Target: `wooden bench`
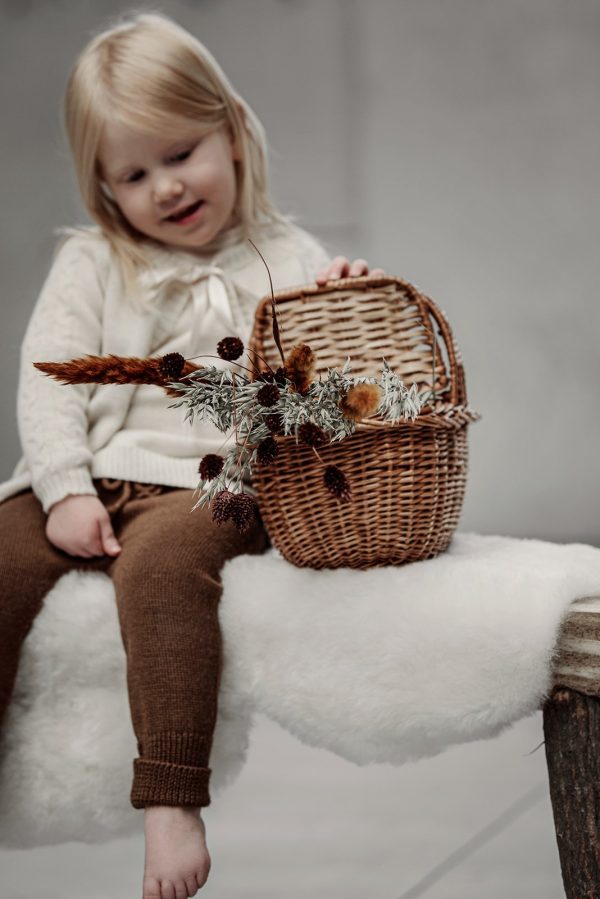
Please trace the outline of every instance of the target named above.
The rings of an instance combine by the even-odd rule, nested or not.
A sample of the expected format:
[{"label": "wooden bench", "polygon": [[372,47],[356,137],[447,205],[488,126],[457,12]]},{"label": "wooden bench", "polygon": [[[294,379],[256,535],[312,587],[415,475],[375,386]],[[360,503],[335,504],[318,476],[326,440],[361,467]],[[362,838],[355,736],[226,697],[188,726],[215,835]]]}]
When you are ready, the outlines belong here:
[{"label": "wooden bench", "polygon": [[576,601],[563,624],[558,642],[555,669],[555,686],[543,709],[545,744],[550,790],[563,882],[567,899],[599,899],[600,890],[600,596]]}]

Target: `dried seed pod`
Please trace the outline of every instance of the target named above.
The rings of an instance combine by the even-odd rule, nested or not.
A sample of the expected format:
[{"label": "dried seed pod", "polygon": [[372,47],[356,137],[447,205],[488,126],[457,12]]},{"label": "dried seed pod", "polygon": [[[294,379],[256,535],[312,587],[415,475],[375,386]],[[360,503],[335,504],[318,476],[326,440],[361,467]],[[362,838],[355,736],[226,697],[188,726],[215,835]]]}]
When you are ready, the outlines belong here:
[{"label": "dried seed pod", "polygon": [[68,384],[97,383],[105,384],[114,383],[127,383],[164,385],[164,377],[160,370],[161,359],[157,357],[124,357],[111,354],[104,356],[89,355],[64,362],[33,362],[34,367],[57,380]]},{"label": "dried seed pod", "polygon": [[326,466],[323,478],[323,482],[328,491],[342,503],[346,503],[351,501],[351,489],[347,478],[343,471],[337,466]]},{"label": "dried seed pod", "polygon": [[276,459],[279,453],[279,448],[278,444],[273,437],[267,437],[262,440],[257,447],[256,458],[257,462],[261,465],[269,465]]},{"label": "dried seed pod", "polygon": [[292,383],[294,390],[303,394],[308,390],[316,375],[315,360],[315,356],[311,348],[306,344],[299,344],[292,347],[285,360],[285,374]]},{"label": "dried seed pod", "polygon": [[212,518],[219,526],[231,518],[232,512],[232,503],[236,495],[225,489],[215,495],[211,502]]},{"label": "dried seed pod", "polygon": [[351,386],[341,400],[339,405],[344,417],[357,421],[369,416],[377,410],[381,401],[382,393],[381,388],[375,384],[364,383]]},{"label": "dried seed pod", "polygon": [[251,526],[257,511],[257,505],[254,497],[244,491],[238,494],[234,494],[231,502],[229,515],[238,531],[242,533],[246,532]]},{"label": "dried seed pod", "polygon": [[257,391],[256,397],[257,401],[264,407],[272,407],[277,403],[280,397],[280,392],[278,387],[274,384],[267,383]]},{"label": "dried seed pod", "polygon": [[279,367],[274,371],[267,371],[261,372],[257,375],[255,380],[267,383],[273,383],[280,387],[284,387],[286,382],[286,373],[284,367]]},{"label": "dried seed pod", "polygon": [[227,361],[233,361],[239,358],[242,354],[244,350],[244,345],[241,339],[235,336],[230,336],[222,339],[217,346],[217,354],[223,359]]},{"label": "dried seed pod", "polygon": [[326,432],[319,426],[311,422],[306,422],[298,426],[297,430],[297,434],[300,441],[312,447],[317,447],[329,442],[329,438]]},{"label": "dried seed pod", "polygon": [[[98,356],[89,354],[84,357],[76,358],[66,362],[34,362],[34,367],[57,380],[67,384],[95,383],[106,384],[118,383],[123,384],[149,384],[161,386],[169,396],[180,396],[180,392],[167,386],[165,375],[161,369],[162,357],[126,357],[113,354]],[[185,377],[198,369],[190,362],[184,360],[183,370],[178,377],[185,383]]]},{"label": "dried seed pod", "polygon": [[278,413],[271,413],[265,417],[265,423],[270,432],[275,435],[279,434],[283,434],[284,430],[283,421],[281,415]]},{"label": "dried seed pod", "polygon": [[212,480],[217,477],[223,469],[224,463],[224,458],[217,454],[207,454],[200,461],[198,471],[203,480]]},{"label": "dried seed pod", "polygon": [[159,369],[165,380],[166,381],[177,381],[180,377],[185,366],[185,359],[180,353],[174,352],[162,356],[159,363]]},{"label": "dried seed pod", "polygon": [[275,377],[274,379],[276,384],[281,387],[285,386],[287,378],[286,371],[284,367],[278,367],[275,371]]}]

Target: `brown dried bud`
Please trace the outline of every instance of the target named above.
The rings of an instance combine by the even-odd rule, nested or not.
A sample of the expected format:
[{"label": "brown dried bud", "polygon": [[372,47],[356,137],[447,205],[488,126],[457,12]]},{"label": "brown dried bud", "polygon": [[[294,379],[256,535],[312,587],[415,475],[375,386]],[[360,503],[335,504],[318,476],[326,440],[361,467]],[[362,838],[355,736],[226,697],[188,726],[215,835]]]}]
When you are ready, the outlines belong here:
[{"label": "brown dried bud", "polygon": [[283,434],[284,430],[283,421],[281,415],[278,413],[271,413],[265,417],[265,423],[270,432],[275,435],[278,434]]},{"label": "brown dried bud", "polygon": [[306,344],[298,344],[291,349],[285,360],[285,374],[292,383],[294,390],[302,394],[306,393],[316,376],[315,361],[315,356],[311,348]]},{"label": "brown dried bud", "polygon": [[230,517],[238,531],[242,533],[246,532],[251,526],[257,511],[257,505],[254,497],[245,492],[233,495],[230,507]]},{"label": "brown dried bud", "polygon": [[198,471],[203,480],[212,480],[217,477],[223,469],[224,463],[224,458],[217,454],[207,454],[201,459]]},{"label": "brown dried bud", "polygon": [[234,336],[230,336],[222,339],[217,346],[217,354],[223,359],[227,361],[233,361],[239,358],[242,354],[244,350],[244,345],[241,339]]},{"label": "brown dried bud", "polygon": [[212,518],[219,526],[231,518],[232,510],[232,505],[235,495],[225,488],[217,494],[211,501]]},{"label": "brown dried bud", "polygon": [[329,442],[329,438],[327,434],[322,428],[315,424],[310,422],[306,422],[298,426],[297,431],[300,441],[312,447],[316,447]]},{"label": "brown dried bud", "polygon": [[257,400],[263,407],[272,407],[277,403],[280,397],[280,392],[278,386],[268,383],[259,389],[256,395]]},{"label": "brown dried bud", "polygon": [[275,372],[275,382],[278,386],[283,387],[285,386],[287,378],[286,375],[286,371],[284,367],[278,367]]},{"label": "brown dried bud", "polygon": [[185,359],[180,353],[174,352],[162,356],[159,363],[159,369],[166,381],[177,381],[181,375],[185,365]]},{"label": "brown dried bud", "polygon": [[381,401],[382,392],[380,387],[375,384],[364,383],[353,385],[342,398],[339,405],[344,416],[349,419],[357,421],[369,416],[377,410]]},{"label": "brown dried bud", "polygon": [[281,387],[285,386],[286,380],[286,375],[284,367],[280,367],[273,371],[269,371],[261,372],[256,376],[256,380],[268,383],[274,383]]},{"label": "brown dried bud", "polygon": [[350,485],[346,476],[340,468],[336,466],[327,466],[325,470],[323,478],[324,484],[328,491],[342,503],[347,503],[351,501],[351,490]]},{"label": "brown dried bud", "polygon": [[273,437],[267,437],[262,440],[257,447],[256,458],[257,462],[262,465],[269,465],[276,459],[279,453],[279,448],[278,444]]}]

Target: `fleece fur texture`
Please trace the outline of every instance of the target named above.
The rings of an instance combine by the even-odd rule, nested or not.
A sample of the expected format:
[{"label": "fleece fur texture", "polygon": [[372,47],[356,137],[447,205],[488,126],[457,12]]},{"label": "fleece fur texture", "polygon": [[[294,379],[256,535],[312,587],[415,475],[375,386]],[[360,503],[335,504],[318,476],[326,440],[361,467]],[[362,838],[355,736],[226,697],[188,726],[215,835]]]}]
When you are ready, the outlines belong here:
[{"label": "fleece fur texture", "polygon": [[[253,710],[263,712],[308,744],[326,748],[360,765],[379,762],[398,764],[437,754],[456,743],[492,737],[540,707],[552,684],[552,662],[561,623],[573,599],[600,593],[600,549],[578,544],[564,545],[502,537],[457,534],[447,552],[435,559],[404,566],[355,571],[348,569],[317,571],[295,568],[272,550],[263,556],[242,556],[228,562],[223,572],[224,591],[220,612],[226,650],[218,720],[211,760],[214,795],[240,772],[245,759]],[[30,847],[75,840],[99,842],[139,830],[143,816],[128,804],[133,760],[137,750],[130,723],[125,682],[125,663],[111,582],[105,575],[71,572],[49,594],[24,646],[15,693],[0,742],[0,845]]]}]

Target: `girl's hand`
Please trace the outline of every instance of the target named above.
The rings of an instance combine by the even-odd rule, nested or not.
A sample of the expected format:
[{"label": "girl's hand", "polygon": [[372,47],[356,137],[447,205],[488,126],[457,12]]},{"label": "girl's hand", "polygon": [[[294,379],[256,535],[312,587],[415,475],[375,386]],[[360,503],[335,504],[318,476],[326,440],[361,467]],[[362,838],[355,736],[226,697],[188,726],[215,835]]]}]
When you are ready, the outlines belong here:
[{"label": "girl's hand", "polygon": [[[337,256],[324,268],[319,271],[315,278],[317,285],[324,285],[327,281],[350,277],[356,277],[369,274],[369,267],[367,261],[363,259],[358,259],[351,262],[344,256]],[[378,268],[370,272],[371,276],[385,276],[384,269]]]},{"label": "girl's hand", "polygon": [[72,556],[88,558],[106,555],[117,556],[122,550],[115,537],[108,512],[99,498],[93,495],[70,495],[51,506],[46,523],[46,535],[51,544]]}]

